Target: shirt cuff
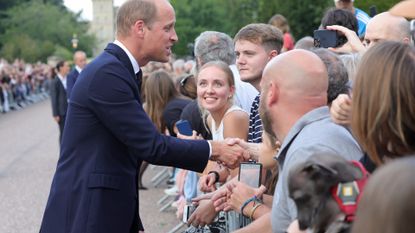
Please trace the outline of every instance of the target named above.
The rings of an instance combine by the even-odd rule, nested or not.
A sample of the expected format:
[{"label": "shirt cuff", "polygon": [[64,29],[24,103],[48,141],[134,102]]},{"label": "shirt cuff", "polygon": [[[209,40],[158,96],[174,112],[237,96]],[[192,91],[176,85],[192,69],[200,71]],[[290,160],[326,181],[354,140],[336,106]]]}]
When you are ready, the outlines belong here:
[{"label": "shirt cuff", "polygon": [[211,142],[209,141],[207,141],[209,146],[209,158],[208,159],[210,160],[212,153],[212,149]]}]

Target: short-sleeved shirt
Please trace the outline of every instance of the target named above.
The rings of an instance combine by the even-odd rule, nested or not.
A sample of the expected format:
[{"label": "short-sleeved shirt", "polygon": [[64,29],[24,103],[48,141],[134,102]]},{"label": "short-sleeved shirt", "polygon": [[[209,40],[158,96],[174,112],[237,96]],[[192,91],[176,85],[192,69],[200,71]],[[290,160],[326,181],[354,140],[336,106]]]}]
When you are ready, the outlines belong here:
[{"label": "short-sleeved shirt", "polygon": [[363,37],[365,34],[366,30],[366,26],[370,19],[371,19],[368,14],[361,10],[357,8],[355,8],[355,16],[358,22],[358,33],[359,37]]},{"label": "short-sleeved shirt", "polygon": [[280,172],[274,196],[271,219],[272,225],[272,229],[274,233],[281,233],[285,232],[291,222],[297,218],[297,210],[294,201],[289,197],[288,188],[288,174],[290,169],[296,164],[303,161],[316,154],[331,154],[340,156],[348,160],[359,160],[363,154],[360,147],[347,129],[342,126],[338,125],[331,121],[328,107],[324,106],[313,110],[307,113],[296,122],[287,135],[282,144],[279,154],[276,155],[279,162]]}]

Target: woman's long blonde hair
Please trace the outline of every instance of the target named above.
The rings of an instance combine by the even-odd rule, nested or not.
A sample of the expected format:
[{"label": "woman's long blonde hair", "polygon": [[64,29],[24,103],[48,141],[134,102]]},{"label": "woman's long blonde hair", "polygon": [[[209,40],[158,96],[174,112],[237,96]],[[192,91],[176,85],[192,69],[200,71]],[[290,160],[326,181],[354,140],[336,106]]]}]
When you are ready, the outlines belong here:
[{"label": "woman's long blonde hair", "polygon": [[352,130],[358,141],[363,147],[373,161],[379,164],[383,164],[383,157],[399,157],[415,152],[415,49],[409,45],[397,42],[383,42],[368,50],[362,59],[357,72],[353,94],[352,123],[351,121]]}]

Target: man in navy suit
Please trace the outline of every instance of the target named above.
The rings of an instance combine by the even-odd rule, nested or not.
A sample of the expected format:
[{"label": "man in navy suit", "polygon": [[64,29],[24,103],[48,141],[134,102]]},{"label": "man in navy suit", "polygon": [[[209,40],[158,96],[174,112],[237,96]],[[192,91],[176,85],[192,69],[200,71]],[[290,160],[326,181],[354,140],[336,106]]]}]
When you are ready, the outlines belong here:
[{"label": "man in navy suit", "polygon": [[68,100],[69,100],[72,89],[80,73],[85,66],[87,62],[86,56],[85,52],[81,51],[76,51],[74,54],[73,58],[75,66],[72,70],[67,76],[67,96]]},{"label": "man in navy suit", "polygon": [[67,111],[68,104],[67,101],[67,91],[66,93],[67,85],[67,75],[70,68],[68,62],[64,61],[59,61],[56,66],[57,76],[51,81],[50,92],[50,96],[52,107],[52,113],[55,120],[58,123],[60,132],[59,137],[59,142],[61,142]]},{"label": "man in navy suit", "polygon": [[226,142],[197,140],[183,140],[159,134],[142,107],[139,90],[140,82],[140,67],[145,65],[150,61],[168,62],[171,52],[171,48],[178,39],[174,28],[175,22],[175,11],[167,0],[129,0],[120,7],[117,16],[117,38],[114,43],[110,43],[102,54],[84,68],[72,90],[59,160],[41,226],[41,233],[57,233],[62,232],[81,233],[86,232],[113,233],[135,233],[144,231],[138,212],[138,170],[143,160],[153,164],[172,166],[200,172],[204,169],[209,159],[219,161],[230,167],[236,167],[240,161],[247,159],[248,155],[237,145],[232,146],[230,141]]}]

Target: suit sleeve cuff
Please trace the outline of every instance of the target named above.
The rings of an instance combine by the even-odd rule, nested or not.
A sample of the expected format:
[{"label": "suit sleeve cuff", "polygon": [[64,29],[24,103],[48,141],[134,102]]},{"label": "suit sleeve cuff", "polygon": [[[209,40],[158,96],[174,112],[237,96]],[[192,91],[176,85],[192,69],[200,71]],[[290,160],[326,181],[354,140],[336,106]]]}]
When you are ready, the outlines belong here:
[{"label": "suit sleeve cuff", "polygon": [[212,146],[210,141],[207,141],[209,146],[209,158],[208,159],[210,160],[212,153]]}]

